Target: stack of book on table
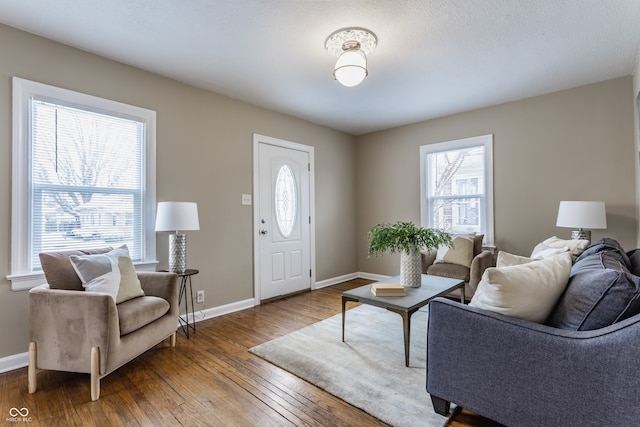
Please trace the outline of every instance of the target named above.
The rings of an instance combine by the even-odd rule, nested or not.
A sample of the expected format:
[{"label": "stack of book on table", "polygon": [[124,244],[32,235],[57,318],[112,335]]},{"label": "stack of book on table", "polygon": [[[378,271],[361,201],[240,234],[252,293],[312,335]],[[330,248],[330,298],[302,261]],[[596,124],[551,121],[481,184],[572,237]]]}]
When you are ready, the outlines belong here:
[{"label": "stack of book on table", "polygon": [[397,283],[373,283],[371,286],[371,292],[376,296],[381,297],[402,296],[406,296],[406,290],[401,284]]}]

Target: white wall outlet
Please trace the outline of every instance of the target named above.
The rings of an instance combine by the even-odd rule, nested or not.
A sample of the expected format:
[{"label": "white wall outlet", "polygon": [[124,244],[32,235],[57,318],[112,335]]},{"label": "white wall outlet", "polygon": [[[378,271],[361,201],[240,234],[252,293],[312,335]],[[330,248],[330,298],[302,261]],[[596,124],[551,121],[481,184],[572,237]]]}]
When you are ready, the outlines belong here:
[{"label": "white wall outlet", "polygon": [[204,292],[204,290],[199,290],[201,291],[197,291],[196,302],[199,303],[204,303],[205,299]]},{"label": "white wall outlet", "polygon": [[242,194],[242,205],[251,205],[252,203],[252,198],[251,194]]}]

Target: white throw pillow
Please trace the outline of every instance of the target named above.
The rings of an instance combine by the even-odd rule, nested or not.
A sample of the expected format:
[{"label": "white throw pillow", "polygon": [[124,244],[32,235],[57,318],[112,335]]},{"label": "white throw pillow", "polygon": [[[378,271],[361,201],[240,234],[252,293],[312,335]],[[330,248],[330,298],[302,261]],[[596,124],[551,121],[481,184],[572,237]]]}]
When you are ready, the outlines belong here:
[{"label": "white throw pillow", "polygon": [[539,244],[535,246],[533,250],[531,255],[531,259],[542,259],[551,257],[559,254],[565,252],[569,252],[569,248],[555,248],[548,246],[543,243],[539,243]]},{"label": "white throw pillow", "polygon": [[555,256],[518,265],[512,265],[499,268],[495,267],[486,269],[475,293],[469,305],[476,307],[527,320],[540,323],[546,320],[567,285],[572,264],[571,254],[566,252]]},{"label": "white throw pillow", "polygon": [[565,240],[554,236],[547,239],[536,246],[532,253],[531,258],[544,258],[555,255],[562,252],[566,251],[570,251],[574,260],[583,253],[589,244],[588,240],[577,239]]},{"label": "white throw pillow", "polygon": [[516,255],[503,251],[499,251],[496,261],[496,266],[497,268],[515,265],[519,265],[527,263],[533,261],[533,259],[526,257]]},{"label": "white throw pillow", "polygon": [[82,255],[71,255],[69,258],[73,267],[81,281],[86,291],[107,293],[118,303],[140,296],[144,295],[134,267],[129,255],[128,246],[124,245],[104,254]]},{"label": "white throw pillow", "polygon": [[452,236],[453,244],[451,248],[444,245],[442,245],[438,248],[436,256],[435,263],[447,263],[461,265],[466,267],[470,267],[473,259],[473,250],[475,233],[472,235],[456,235]]}]

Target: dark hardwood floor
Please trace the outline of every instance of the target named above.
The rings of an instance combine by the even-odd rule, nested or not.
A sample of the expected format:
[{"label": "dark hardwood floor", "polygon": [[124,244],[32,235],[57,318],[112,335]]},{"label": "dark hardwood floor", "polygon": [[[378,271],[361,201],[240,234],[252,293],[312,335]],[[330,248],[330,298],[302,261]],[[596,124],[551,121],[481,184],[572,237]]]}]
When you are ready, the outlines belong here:
[{"label": "dark hardwood floor", "polygon": [[[176,348],[169,348],[168,341],[158,345],[101,380],[101,397],[96,403],[90,400],[89,375],[43,371],[38,374],[38,390],[34,395],[27,392],[27,368],[0,374],[0,423],[11,417],[11,408],[27,408],[29,423],[5,421],[14,426],[270,426],[385,426],[379,420],[312,385],[248,352],[249,348],[340,313],[340,292],[371,282],[358,279],[330,287],[277,300],[249,309],[197,323],[197,332],[188,340],[179,332]],[[463,421],[450,426],[494,426],[482,418],[467,413]]]}]

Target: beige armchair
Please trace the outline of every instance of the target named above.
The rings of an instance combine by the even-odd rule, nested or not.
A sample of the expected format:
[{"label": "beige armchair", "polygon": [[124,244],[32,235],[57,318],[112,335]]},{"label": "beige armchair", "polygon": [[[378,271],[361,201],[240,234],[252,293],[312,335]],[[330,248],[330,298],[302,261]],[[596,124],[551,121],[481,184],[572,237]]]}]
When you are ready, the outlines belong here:
[{"label": "beige armchair", "polygon": [[[28,377],[29,393],[35,393],[37,388],[37,371],[42,370],[53,370],[86,373],[90,374],[92,400],[98,400],[100,393],[100,379],[169,337],[171,347],[175,346],[179,312],[178,301],[179,282],[175,273],[139,272],[138,277],[145,295],[117,304],[111,296],[105,293],[77,290],[77,283],[70,284],[71,289],[55,289],[47,283],[30,290],[30,336]],[[72,268],[69,261],[63,256],[58,258],[62,264],[61,270]]]},{"label": "beige armchair", "polygon": [[[480,280],[486,268],[495,266],[495,259],[492,251],[482,250],[482,243],[483,235],[478,235],[474,238],[473,251],[473,258],[470,267],[462,265],[443,262],[435,263],[436,255],[436,251],[422,251],[422,273],[427,274],[464,280],[465,284],[465,299],[470,300],[473,296]],[[456,290],[448,296],[460,298],[460,290]]]}]

